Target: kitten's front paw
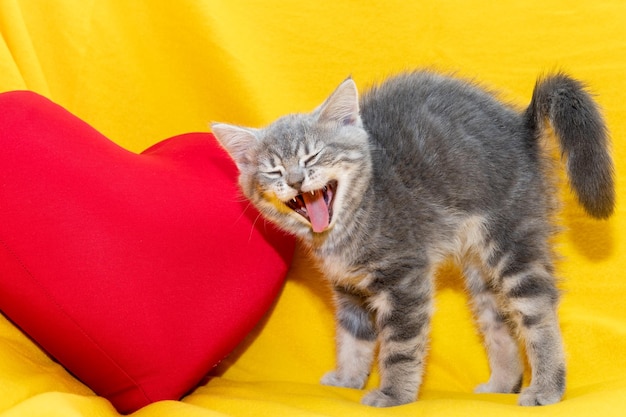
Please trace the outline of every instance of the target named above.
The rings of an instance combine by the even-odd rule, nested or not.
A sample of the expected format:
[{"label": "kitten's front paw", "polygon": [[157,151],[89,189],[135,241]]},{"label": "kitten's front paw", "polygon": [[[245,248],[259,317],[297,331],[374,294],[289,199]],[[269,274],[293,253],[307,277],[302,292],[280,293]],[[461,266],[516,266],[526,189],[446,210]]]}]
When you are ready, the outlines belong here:
[{"label": "kitten's front paw", "polygon": [[413,402],[415,398],[399,396],[391,394],[386,393],[381,390],[374,390],[365,395],[361,402],[362,404],[375,407],[389,407],[401,405]]},{"label": "kitten's front paw", "polygon": [[496,380],[493,378],[488,382],[477,386],[474,391],[474,393],[520,393],[521,388],[522,384],[522,377],[520,376],[517,380],[511,379],[508,381]]},{"label": "kitten's front paw", "polygon": [[474,393],[478,394],[487,393],[494,393],[498,392],[497,390],[488,383],[482,383],[484,384],[480,384],[474,389]]},{"label": "kitten's front paw", "polygon": [[562,393],[556,390],[546,390],[531,386],[522,391],[519,397],[518,402],[519,406],[537,406],[548,405],[556,403],[560,401],[562,397]]},{"label": "kitten's front paw", "polygon": [[343,375],[336,371],[330,371],[323,376],[321,380],[321,384],[329,386],[333,386],[351,388],[362,389],[365,384],[366,377],[359,377]]}]

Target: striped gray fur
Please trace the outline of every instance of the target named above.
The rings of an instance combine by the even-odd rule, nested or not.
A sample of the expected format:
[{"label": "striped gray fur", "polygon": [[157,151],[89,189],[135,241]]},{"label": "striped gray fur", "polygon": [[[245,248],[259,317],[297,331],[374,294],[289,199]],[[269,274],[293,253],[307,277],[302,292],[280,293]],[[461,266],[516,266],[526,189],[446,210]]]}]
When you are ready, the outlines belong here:
[{"label": "striped gray fur", "polygon": [[[366,384],[377,346],[381,386],[364,397],[363,403],[375,406],[393,406],[415,401],[421,384],[433,305],[433,278],[440,263],[452,257],[463,269],[478,325],[484,337],[491,370],[490,380],[476,388],[477,392],[520,392],[519,404],[529,406],[560,402],[566,387],[566,366],[557,313],[560,295],[556,284],[550,240],[555,232],[554,217],[557,208],[555,170],[559,166],[545,146],[553,130],[564,157],[571,186],[586,211],[595,218],[605,218],[612,214],[615,196],[608,134],[598,107],[581,83],[561,73],[538,79],[529,108],[519,112],[474,83],[426,71],[399,74],[365,92],[359,100],[355,83],[348,78],[312,113],[286,115],[262,130],[214,123],[213,132],[238,165],[242,191],[266,218],[298,237],[308,247],[335,291],[337,326],[337,368],[323,377],[323,384],[360,388]],[[531,385],[521,390],[523,370],[522,350],[526,352],[531,369]]]}]

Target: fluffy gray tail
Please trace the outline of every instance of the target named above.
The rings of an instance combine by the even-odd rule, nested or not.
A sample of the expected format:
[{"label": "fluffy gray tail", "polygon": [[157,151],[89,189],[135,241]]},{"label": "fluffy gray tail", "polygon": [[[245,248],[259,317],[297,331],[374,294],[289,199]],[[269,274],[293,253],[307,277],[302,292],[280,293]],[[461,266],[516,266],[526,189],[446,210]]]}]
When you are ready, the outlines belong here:
[{"label": "fluffy gray tail", "polygon": [[609,150],[609,140],[607,130],[597,105],[582,83],[560,73],[537,80],[531,103],[526,111],[526,119],[538,137],[544,129],[545,121],[549,121],[559,141],[562,153],[565,158],[570,184],[581,204],[590,215],[597,218],[607,218],[612,214],[615,202],[615,196],[613,176],[613,165]]}]

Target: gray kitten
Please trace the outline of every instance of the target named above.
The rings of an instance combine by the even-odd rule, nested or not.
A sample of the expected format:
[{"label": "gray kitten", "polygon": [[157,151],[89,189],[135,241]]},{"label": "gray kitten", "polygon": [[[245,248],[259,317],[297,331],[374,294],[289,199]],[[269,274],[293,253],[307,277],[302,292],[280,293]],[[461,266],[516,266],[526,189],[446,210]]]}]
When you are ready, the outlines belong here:
[{"label": "gray kitten", "polygon": [[[521,112],[504,104],[474,84],[429,72],[413,72],[393,77],[359,97],[354,81],[348,78],[313,113],[286,115],[262,130],[214,123],[213,132],[239,167],[242,192],[272,222],[299,237],[317,259],[336,296],[337,340],[337,369],[323,376],[322,384],[362,389],[370,372],[377,342],[381,386],[365,396],[362,403],[375,406],[394,406],[414,401],[421,383],[433,304],[433,276],[440,262],[451,257],[462,267],[489,358],[491,377],[476,392],[520,393],[519,404],[529,406],[557,403],[563,396],[566,382],[566,365],[557,315],[559,292],[556,288],[550,239],[555,231],[553,220],[557,203],[552,159],[542,144],[552,128],[565,158],[570,183],[585,211],[598,219],[610,216],[614,205],[613,169],[606,129],[598,108],[581,83],[561,73],[538,80],[529,107]],[[532,371],[530,385],[521,391],[523,366],[517,339],[523,342]]]}]

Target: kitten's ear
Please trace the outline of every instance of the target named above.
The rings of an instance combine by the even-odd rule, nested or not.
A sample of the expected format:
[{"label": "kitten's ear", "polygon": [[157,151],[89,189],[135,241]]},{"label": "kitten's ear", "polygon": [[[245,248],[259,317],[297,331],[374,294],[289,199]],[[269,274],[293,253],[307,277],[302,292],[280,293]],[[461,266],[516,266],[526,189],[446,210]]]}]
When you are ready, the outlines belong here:
[{"label": "kitten's ear", "polygon": [[246,128],[220,123],[212,123],[211,128],[212,132],[221,144],[231,156],[240,169],[245,165],[251,162],[251,152],[258,142],[255,129]]},{"label": "kitten's ear", "polygon": [[348,78],[336,88],[336,89],[320,107],[315,112],[319,114],[318,120],[322,122],[334,122],[346,125],[361,126],[361,121],[359,111],[359,102],[358,91],[355,83],[352,78]]}]

